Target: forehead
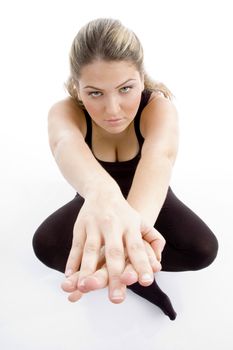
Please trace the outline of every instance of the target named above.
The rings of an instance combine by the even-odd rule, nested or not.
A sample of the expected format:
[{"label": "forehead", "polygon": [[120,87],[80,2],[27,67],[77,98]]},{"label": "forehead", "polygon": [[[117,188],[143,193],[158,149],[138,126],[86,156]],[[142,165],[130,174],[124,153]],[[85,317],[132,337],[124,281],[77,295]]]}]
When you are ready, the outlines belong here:
[{"label": "forehead", "polygon": [[97,84],[111,83],[114,85],[120,84],[120,83],[129,79],[140,79],[140,75],[136,67],[132,62],[124,61],[112,61],[96,60],[89,64],[84,66],[81,70],[79,81],[80,85],[88,84],[92,85]]}]

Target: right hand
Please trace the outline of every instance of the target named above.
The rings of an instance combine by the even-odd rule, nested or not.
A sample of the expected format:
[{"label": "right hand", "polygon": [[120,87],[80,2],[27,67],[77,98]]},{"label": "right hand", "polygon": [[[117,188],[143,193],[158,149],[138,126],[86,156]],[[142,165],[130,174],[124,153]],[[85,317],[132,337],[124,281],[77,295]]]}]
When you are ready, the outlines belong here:
[{"label": "right hand", "polygon": [[[61,286],[65,292],[70,293],[68,299],[69,301],[74,302],[78,301],[83,295],[83,293],[88,293],[88,292],[107,287],[109,279],[105,259],[104,246],[101,250],[101,255],[98,262],[97,271],[92,275],[87,277],[85,285],[85,291],[81,292],[78,288],[78,284],[80,272],[75,273],[64,281]],[[124,271],[121,277],[121,282],[125,285],[121,288],[122,292],[123,298],[115,301],[116,303],[120,303],[124,301],[126,294],[126,286],[138,282],[138,276],[132,265],[129,261],[126,253],[126,266]],[[159,265],[155,256],[153,249],[150,244],[143,240],[144,245],[148,255],[154,273],[161,270],[161,265]]]},{"label": "right hand", "polygon": [[[121,193],[115,192],[101,192],[95,194],[91,197],[87,197],[80,211],[74,226],[73,239],[71,250],[68,259],[66,269],[66,275],[69,276],[78,271],[80,266],[78,288],[80,292],[85,291],[85,286],[83,282],[85,278],[95,273],[97,268],[101,247],[105,245],[105,256],[109,279],[109,298],[113,302],[121,298],[120,296],[114,297],[115,291],[120,291],[123,286],[120,277],[125,268],[126,260],[124,250],[126,249],[130,262],[137,273],[139,283],[143,286],[149,286],[154,280],[153,270],[149,261],[147,252],[143,243],[142,232],[145,228],[145,224],[139,214],[130,206]],[[156,240],[162,245],[160,246],[164,246],[161,236],[158,232]],[[152,231],[146,226],[147,233],[144,237],[149,236]]]}]

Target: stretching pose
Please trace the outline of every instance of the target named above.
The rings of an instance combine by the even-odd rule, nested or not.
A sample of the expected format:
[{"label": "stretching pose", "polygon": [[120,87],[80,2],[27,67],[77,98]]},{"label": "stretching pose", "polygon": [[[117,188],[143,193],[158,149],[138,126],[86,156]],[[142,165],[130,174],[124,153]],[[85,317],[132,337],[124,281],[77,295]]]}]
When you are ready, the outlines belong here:
[{"label": "stretching pose", "polygon": [[192,211],[176,197],[169,184],[178,149],[178,131],[177,112],[172,100],[173,96],[164,84],[152,81],[145,72],[143,65],[143,49],[136,35],[117,20],[109,19],[98,19],[92,21],[80,29],[73,41],[70,54],[70,76],[66,85],[70,96],[52,106],[49,112],[48,120],[49,142],[55,160],[64,177],[76,192],[75,198],[52,214],[38,227],[33,238],[33,246],[35,254],[44,264],[65,274],[65,279],[62,285],[63,290],[69,293],[69,301],[78,301],[84,293],[108,286],[110,300],[114,303],[120,303],[125,299],[126,287],[161,308],[173,321],[177,316],[168,297],[159,287],[154,279],[158,271],[185,271],[202,269],[211,264],[217,255],[218,247],[217,239],[205,223]]}]

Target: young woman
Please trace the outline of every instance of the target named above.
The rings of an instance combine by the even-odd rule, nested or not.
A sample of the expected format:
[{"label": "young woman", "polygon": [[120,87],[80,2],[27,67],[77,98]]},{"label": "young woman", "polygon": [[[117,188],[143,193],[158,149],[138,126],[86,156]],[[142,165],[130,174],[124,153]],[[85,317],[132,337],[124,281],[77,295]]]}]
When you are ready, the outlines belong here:
[{"label": "young woman", "polygon": [[143,69],[143,49],[136,35],[115,19],[97,19],[84,26],[75,37],[70,51],[70,76],[67,83],[67,87],[70,97],[53,105],[49,112],[48,121],[49,139],[52,152],[60,170],[68,182],[76,191],[75,198],[52,214],[40,225],[33,238],[33,248],[38,258],[49,267],[65,273],[66,279],[62,285],[63,290],[69,293],[69,301],[78,301],[84,293],[108,286],[110,300],[115,303],[123,302],[127,288],[158,306],[174,321],[176,314],[168,297],[159,287],[154,278],[154,273],[160,271],[185,271],[202,269],[211,264],[217,255],[218,245],[216,237],[202,220],[175,196],[169,184],[177,153],[178,143],[178,126],[176,109],[172,101],[172,93],[162,84],[151,81]]}]

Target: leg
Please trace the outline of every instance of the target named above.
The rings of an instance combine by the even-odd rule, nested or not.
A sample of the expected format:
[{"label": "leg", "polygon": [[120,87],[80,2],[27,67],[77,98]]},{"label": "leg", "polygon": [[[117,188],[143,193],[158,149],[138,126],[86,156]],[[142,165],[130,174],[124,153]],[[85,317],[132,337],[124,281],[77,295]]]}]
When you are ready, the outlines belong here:
[{"label": "leg", "polygon": [[[71,248],[73,233],[73,226],[84,201],[82,197],[76,195],[75,198],[52,214],[38,227],[33,237],[33,248],[35,253],[39,260],[49,267],[64,273],[65,270],[66,262]],[[154,281],[152,289],[153,289],[153,296],[151,299],[150,287],[152,286],[146,288],[137,283],[129,287],[133,292],[150,301],[161,308],[171,319],[175,319],[175,312],[172,311],[172,306],[165,302],[168,298],[161,290]]]},{"label": "leg", "polygon": [[[218,247],[218,243],[216,238],[203,221],[179,200],[169,187],[167,196],[154,227],[163,235],[166,240],[166,244],[162,256],[162,271],[180,271],[195,270],[203,268],[209,265],[216,258]],[[173,320],[176,318],[176,314],[168,297],[159,287],[155,280],[154,283],[148,287],[144,287],[137,283],[127,287],[132,291],[158,306]]]},{"label": "leg", "polygon": [[207,225],[193,212],[177,198],[170,188],[169,189],[168,194],[158,218],[155,224],[155,228],[163,235],[166,240],[166,244],[162,256],[162,270],[167,271],[181,271],[196,270],[204,268],[211,264],[214,260],[217,254],[218,248],[218,241]]},{"label": "leg", "polygon": [[52,214],[39,226],[34,235],[33,240],[33,248],[36,255],[44,264],[53,269],[63,272],[65,271],[66,262],[71,248],[73,235],[73,227],[84,201],[83,198],[76,194],[75,198]]}]

